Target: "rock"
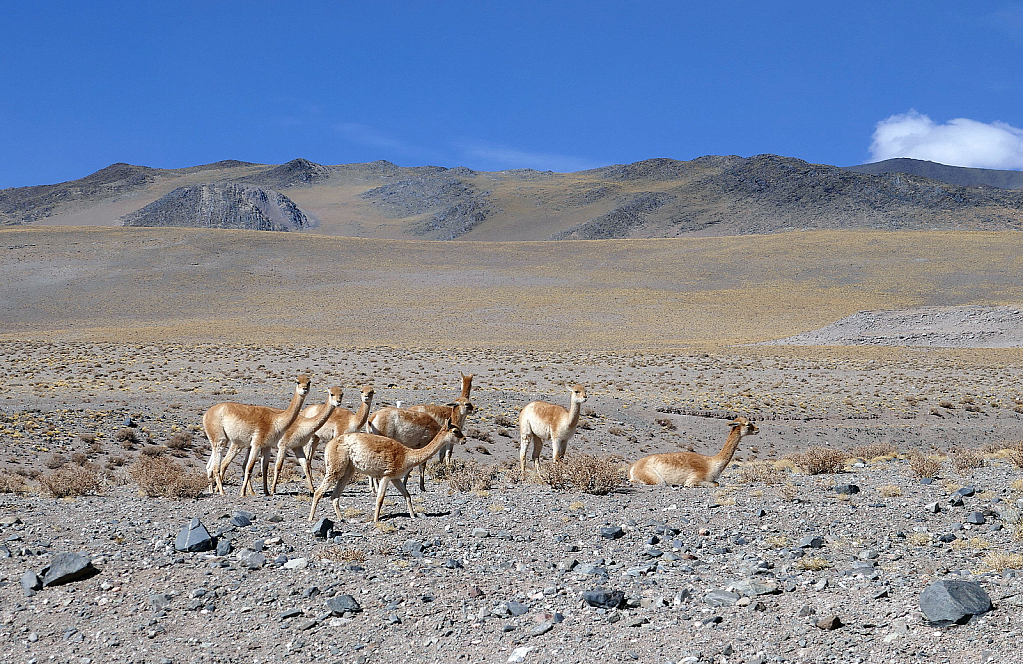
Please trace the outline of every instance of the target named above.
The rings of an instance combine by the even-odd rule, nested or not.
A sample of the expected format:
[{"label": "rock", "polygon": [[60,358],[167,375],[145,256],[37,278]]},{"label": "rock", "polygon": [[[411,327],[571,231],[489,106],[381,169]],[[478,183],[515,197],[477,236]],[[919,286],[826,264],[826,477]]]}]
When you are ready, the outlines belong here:
[{"label": "rock", "polygon": [[330,598],[327,602],[327,607],[335,614],[340,615],[346,613],[357,613],[362,611],[362,608],[353,596],[345,594]]},{"label": "rock", "polygon": [[232,552],[233,548],[231,541],[225,538],[218,541],[216,548],[216,555],[220,556],[224,556],[228,555]]},{"label": "rock", "polygon": [[838,484],[840,485],[835,485],[833,489],[836,493],[844,495],[851,495],[856,494],[860,492],[860,487],[855,484]]},{"label": "rock", "polygon": [[554,623],[547,621],[549,622],[544,622],[537,625],[530,630],[530,636],[534,637],[539,636],[548,632],[553,629]]},{"label": "rock", "polygon": [[262,553],[248,549],[241,549],[238,554],[238,559],[241,565],[249,569],[260,569],[266,564],[266,558]]},{"label": "rock", "polygon": [[801,538],[797,546],[801,548],[813,548],[815,549],[822,548],[824,544],[824,540],[821,536],[813,535],[808,535]]},{"label": "rock", "polygon": [[604,527],[600,528],[599,533],[602,538],[614,540],[621,538],[625,533],[624,529],[619,526],[612,527]]},{"label": "rock", "polygon": [[477,527],[472,530],[472,536],[478,538],[486,538],[490,536],[489,531],[485,528]]},{"label": "rock", "polygon": [[529,611],[528,607],[516,601],[509,601],[504,603],[509,614],[515,617],[523,615]]},{"label": "rock", "polygon": [[960,507],[964,505],[963,497],[957,493],[954,493],[948,500],[948,505],[955,507]]},{"label": "rock", "polygon": [[735,606],[741,595],[727,590],[719,589],[713,590],[706,594],[703,599],[709,606]]},{"label": "rock", "polygon": [[592,607],[611,609],[617,608],[622,605],[625,599],[625,593],[622,591],[609,591],[598,589],[582,592],[581,599],[588,605]]},{"label": "rock", "polygon": [[524,661],[529,652],[533,650],[534,646],[525,646],[516,648],[512,651],[507,661],[510,664],[516,664]]},{"label": "rock", "polygon": [[986,518],[982,512],[972,512],[966,517],[966,522],[975,525],[982,525],[986,523]]},{"label": "rock", "polygon": [[828,617],[827,617],[820,620],[815,623],[817,627],[823,630],[832,630],[837,629],[843,626],[843,623],[837,615],[833,615]]},{"label": "rock", "polygon": [[42,589],[43,585],[42,581],[34,571],[28,569],[22,576],[20,582],[24,596],[30,597],[36,594],[36,592]]},{"label": "rock", "polygon": [[208,531],[197,517],[190,520],[190,522],[184,525],[179,532],[175,541],[175,549],[178,551],[189,552],[199,552],[212,550],[215,546],[213,539]]},{"label": "rock", "polygon": [[407,540],[402,546],[402,551],[413,556],[421,556],[424,549],[423,543],[415,540]]},{"label": "rock", "polygon": [[963,623],[972,616],[984,613],[992,608],[991,598],[977,582],[961,580],[939,580],[930,584],[922,591],[919,600],[921,610],[930,622],[941,624]]},{"label": "rock", "polygon": [[594,563],[585,563],[577,566],[573,571],[577,574],[588,576],[599,576],[608,577],[609,575],[607,569]]},{"label": "rock", "polygon": [[71,582],[94,575],[99,571],[92,565],[91,560],[88,556],[76,553],[60,553],[53,556],[50,564],[42,572],[42,582],[44,586],[53,586]]},{"label": "rock", "polygon": [[924,508],[926,512],[935,514],[941,512],[942,510],[941,506],[939,502],[935,501],[936,502],[928,503]]},{"label": "rock", "polygon": [[171,607],[171,598],[168,594],[157,593],[149,596],[147,600],[148,604],[156,611],[163,611]]},{"label": "rock", "polygon": [[308,559],[303,557],[288,560],[288,561],[283,563],[283,567],[290,570],[300,570],[308,568]]},{"label": "rock", "polygon": [[975,495],[976,491],[975,486],[966,486],[957,490],[953,495],[958,495],[964,497],[971,497]]},{"label": "rock", "polygon": [[946,533],[939,536],[938,540],[944,543],[950,543],[956,540],[958,538],[954,534],[950,533]]},{"label": "rock", "polygon": [[449,559],[445,562],[444,567],[450,569],[460,569],[464,568],[463,564],[459,561],[455,559]]},{"label": "rock", "polygon": [[333,530],[334,522],[328,518],[323,517],[314,525],[311,531],[317,538],[326,538],[328,533]]},{"label": "rock", "polygon": [[725,590],[740,594],[749,597],[754,597],[762,595],[774,594],[779,592],[779,587],[777,583],[771,580],[749,578],[726,585]]},{"label": "rock", "polygon": [[246,527],[251,525],[251,517],[244,513],[235,513],[230,520],[230,524],[237,527]]},{"label": "rock", "polygon": [[283,612],[280,617],[281,620],[285,620],[300,616],[304,613],[302,609],[294,608]]},{"label": "rock", "polygon": [[799,610],[797,614],[798,617],[807,617],[816,613],[816,610],[812,607],[808,605],[803,605]]}]

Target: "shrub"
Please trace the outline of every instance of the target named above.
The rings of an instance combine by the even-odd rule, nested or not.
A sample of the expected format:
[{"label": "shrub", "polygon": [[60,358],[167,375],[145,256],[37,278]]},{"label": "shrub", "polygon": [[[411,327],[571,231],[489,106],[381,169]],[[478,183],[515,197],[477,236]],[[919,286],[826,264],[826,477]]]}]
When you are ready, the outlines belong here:
[{"label": "shrub", "polygon": [[62,454],[57,453],[52,455],[45,461],[44,465],[51,470],[55,470],[64,466],[67,462],[66,458]]},{"label": "shrub", "polygon": [[28,490],[28,486],[23,477],[16,474],[3,471],[0,471],[0,493],[25,494]]},{"label": "shrub", "polygon": [[494,442],[489,432],[484,431],[476,427],[469,427],[465,432],[466,437],[482,441],[483,442]]},{"label": "shrub", "polygon": [[87,461],[87,457],[85,453],[80,452],[76,452],[71,455],[71,461],[76,464],[80,466],[84,465]]},{"label": "shrub", "polygon": [[184,432],[180,433],[176,433],[171,436],[166,445],[170,450],[183,450],[191,447],[193,442],[193,438],[191,433]]},{"label": "shrub", "polygon": [[558,462],[544,460],[540,463],[538,476],[540,480],[557,490],[574,489],[596,495],[605,495],[614,491],[624,483],[624,476],[621,466],[621,457],[611,456],[598,457],[580,453],[570,455]]},{"label": "shrub", "polygon": [[100,477],[94,472],[81,466],[66,466],[50,473],[43,474],[38,477],[38,481],[46,492],[57,498],[79,496],[97,492],[100,486]]},{"label": "shrub", "polygon": [[753,462],[740,468],[739,475],[739,481],[747,484],[751,484],[759,482],[769,485],[774,485],[779,484],[785,479],[785,473],[777,469],[771,464],[767,462]]},{"label": "shrub", "polygon": [[984,466],[984,459],[982,455],[976,451],[963,448],[956,448],[949,453],[954,467],[957,471],[961,473]]},{"label": "shrub", "polygon": [[916,476],[922,478],[933,478],[937,476],[941,469],[942,464],[939,460],[928,458],[916,450],[909,454],[909,464],[911,469]]},{"label": "shrub", "polygon": [[1023,469],[1023,441],[1016,441],[1005,446],[1006,452],[1006,458],[1018,468]]},{"label": "shrub", "polygon": [[97,438],[96,434],[92,432],[87,432],[79,435],[79,439],[83,442],[91,445],[96,442]]},{"label": "shrub", "polygon": [[1023,569],[1023,555],[1019,554],[1011,554],[1003,552],[989,552],[983,559],[984,568],[995,571],[999,573],[1007,569]]},{"label": "shrub", "polygon": [[338,545],[327,545],[316,551],[313,555],[313,559],[318,561],[339,562],[355,562],[360,563],[367,561],[367,554],[359,549],[348,547],[342,547]]},{"label": "shrub", "polygon": [[903,494],[902,490],[899,486],[895,485],[885,485],[878,488],[879,494],[883,497],[897,497]]},{"label": "shrub", "polygon": [[180,464],[169,458],[161,456],[140,456],[136,462],[129,467],[128,474],[132,479],[148,497],[197,498],[205,491],[209,483],[205,473],[193,470],[187,470]]},{"label": "shrub", "polygon": [[790,481],[779,487],[779,494],[785,501],[792,502],[796,500],[798,495],[798,489],[793,482]]},{"label": "shrub", "polygon": [[473,460],[462,461],[453,458],[451,467],[447,467],[442,463],[438,463],[435,467],[435,472],[438,479],[447,480],[450,490],[458,492],[480,492],[489,490],[498,474],[498,467],[494,465],[483,465]]},{"label": "shrub", "polygon": [[496,426],[503,427],[513,427],[517,426],[517,422],[508,417],[504,415],[497,415],[494,420]]},{"label": "shrub", "polygon": [[138,438],[137,433],[134,428],[128,427],[122,427],[115,435],[115,440],[122,443],[122,446],[126,446],[125,443],[133,444],[138,442]]},{"label": "shrub", "polygon": [[889,457],[897,455],[898,451],[896,445],[890,442],[878,442],[860,446],[852,451],[853,456],[869,460],[881,457]]},{"label": "shrub", "polygon": [[141,455],[148,457],[156,457],[160,456],[164,453],[165,449],[163,447],[152,445],[143,447],[141,451]]},{"label": "shrub", "polygon": [[611,435],[620,436],[625,436],[627,433],[625,429],[620,426],[615,425],[609,428],[608,431]]},{"label": "shrub", "polygon": [[834,564],[830,561],[821,557],[805,557],[796,561],[794,566],[805,571],[820,571],[831,568]]},{"label": "shrub", "polygon": [[671,431],[677,430],[677,426],[674,421],[670,418],[657,418],[654,422],[666,430]]},{"label": "shrub", "polygon": [[807,474],[811,475],[826,474],[833,474],[840,471],[845,460],[848,456],[846,452],[817,446],[809,448],[806,452],[791,456],[793,462]]}]

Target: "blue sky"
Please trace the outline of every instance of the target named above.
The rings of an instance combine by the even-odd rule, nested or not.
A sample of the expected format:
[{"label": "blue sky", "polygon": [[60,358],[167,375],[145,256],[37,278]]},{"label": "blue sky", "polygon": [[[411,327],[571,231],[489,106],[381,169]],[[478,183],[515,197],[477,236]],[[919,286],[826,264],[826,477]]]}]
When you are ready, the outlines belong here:
[{"label": "blue sky", "polygon": [[689,159],[708,154],[778,154],[845,166],[891,156],[915,156],[979,166],[1023,169],[1023,76],[1023,4],[985,1],[829,2],[453,2],[57,2],[13,0],[5,2],[0,30],[0,188],[76,179],[117,161],[174,169],[228,158],[277,164],[299,156],[329,164],[386,159],[402,165],[464,166],[484,170],[525,167],[566,171],[656,157]]}]

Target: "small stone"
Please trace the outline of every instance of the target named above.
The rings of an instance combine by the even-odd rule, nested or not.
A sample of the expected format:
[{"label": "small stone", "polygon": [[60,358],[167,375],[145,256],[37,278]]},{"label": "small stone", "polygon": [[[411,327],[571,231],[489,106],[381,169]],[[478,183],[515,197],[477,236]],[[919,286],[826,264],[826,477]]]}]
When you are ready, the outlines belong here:
[{"label": "small stone", "polygon": [[964,505],[963,497],[957,493],[955,493],[949,498],[948,503],[951,506],[956,507],[960,507]]},{"label": "small stone", "polygon": [[262,568],[266,562],[266,558],[262,553],[248,549],[242,549],[238,554],[238,559],[242,566],[253,570]]},{"label": "small stone", "polygon": [[934,483],[934,478],[925,477],[920,479],[920,484],[929,485]]},{"label": "small stone", "polygon": [[285,611],[281,615],[281,620],[285,620],[300,616],[304,613],[302,609],[295,608]]},{"label": "small stone", "polygon": [[966,519],[966,522],[975,525],[982,525],[986,523],[986,518],[982,512],[977,511],[969,514]]},{"label": "small stone", "polygon": [[860,492],[860,487],[855,484],[840,484],[834,486],[833,490],[838,494],[845,495],[851,495],[856,494]]},{"label": "small stone", "polygon": [[59,553],[52,557],[50,564],[42,572],[42,582],[44,586],[53,586],[71,582],[94,575],[99,571],[93,566],[89,556],[76,553]]},{"label": "small stone", "polygon": [[243,514],[237,513],[230,519],[230,524],[239,527],[246,527],[251,525],[251,521],[249,517]]},{"label": "small stone", "polygon": [[619,526],[612,527],[604,527],[600,528],[599,533],[602,538],[614,540],[622,537],[625,533],[624,529]]},{"label": "small stone", "polygon": [[208,531],[198,518],[193,518],[181,528],[175,541],[175,550],[185,552],[199,552],[212,550],[215,546],[212,538]]},{"label": "small stone", "polygon": [[480,588],[476,586],[470,586],[468,590],[468,596],[471,598],[480,598],[484,596],[484,592]]},{"label": "small stone", "polygon": [[512,651],[507,661],[510,664],[516,664],[524,661],[529,652],[535,648],[532,646],[517,647]]},{"label": "small stone", "polygon": [[583,601],[588,605],[592,607],[611,609],[617,608],[622,605],[625,599],[625,593],[619,590],[613,591],[599,590],[594,590],[584,591],[581,596]]},{"label": "small stone", "polygon": [[489,531],[485,528],[477,527],[472,530],[472,536],[478,538],[486,538],[490,536]]},{"label": "small stone", "polygon": [[926,512],[931,513],[940,513],[942,510],[941,506],[939,502],[935,501],[936,502],[928,503],[924,508]]},{"label": "small stone", "polygon": [[330,598],[327,602],[327,607],[335,614],[340,615],[344,613],[357,613],[362,611],[361,607],[354,597],[350,595],[344,594]]},{"label": "small stone", "polygon": [[883,588],[874,592],[870,597],[875,600],[887,598],[889,597],[890,593],[888,588]]},{"label": "small stone", "polygon": [[703,599],[709,606],[735,606],[741,596],[736,593],[721,589],[713,590],[706,594]]},{"label": "small stone", "polygon": [[509,601],[505,603],[508,611],[512,616],[517,617],[523,615],[529,611],[529,608],[525,605],[516,601]]},{"label": "small stone", "polygon": [[217,556],[227,556],[232,552],[233,548],[231,541],[225,538],[223,538],[218,541],[215,552]]},{"label": "small stone", "polygon": [[834,630],[843,626],[843,623],[837,615],[834,615],[827,617],[820,620],[815,623],[817,627],[823,630]]},{"label": "small stone", "polygon": [[738,593],[747,597],[753,597],[763,595],[774,594],[779,592],[779,587],[777,582],[769,580],[764,580],[753,578],[749,578],[740,581],[728,584],[725,589],[732,592]]},{"label": "small stone", "polygon": [[297,558],[291,559],[283,563],[283,567],[290,570],[298,570],[307,569],[309,562],[307,558],[301,557],[303,558]]},{"label": "small stone", "polygon": [[171,597],[166,594],[159,593],[157,594],[153,594],[148,597],[148,603],[155,611],[164,611],[171,607]]},{"label": "small stone", "polygon": [[530,630],[530,636],[534,637],[539,636],[548,632],[552,630],[554,625],[552,622],[544,622],[537,625]]},{"label": "small stone", "polygon": [[453,558],[447,560],[444,565],[445,568],[452,569],[460,569],[464,568],[463,564],[459,561]]},{"label": "small stone", "polygon": [[816,613],[816,610],[812,607],[808,605],[803,605],[799,610],[797,614],[798,617],[807,617]]},{"label": "small stone", "polygon": [[331,531],[335,525],[333,521],[328,518],[323,517],[314,525],[311,531],[317,538],[326,538],[329,531]]},{"label": "small stone", "polygon": [[971,497],[975,495],[976,491],[975,486],[966,486],[957,490],[954,494],[964,497]]},{"label": "small stone", "polygon": [[950,533],[946,533],[939,536],[938,540],[944,543],[950,543],[956,540],[958,538],[954,534]]},{"label": "small stone", "polygon": [[797,547],[804,548],[811,548],[818,549],[823,547],[824,541],[821,536],[813,535],[807,535],[800,539]]},{"label": "small stone", "polygon": [[25,597],[30,597],[43,588],[43,583],[39,576],[32,570],[28,570],[22,575],[20,583]]}]

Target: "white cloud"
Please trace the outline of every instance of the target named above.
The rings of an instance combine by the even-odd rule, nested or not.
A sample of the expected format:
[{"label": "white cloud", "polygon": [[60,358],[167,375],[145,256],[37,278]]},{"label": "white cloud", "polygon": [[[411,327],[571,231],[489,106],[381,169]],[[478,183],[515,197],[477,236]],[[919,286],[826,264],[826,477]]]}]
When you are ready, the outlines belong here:
[{"label": "white cloud", "polygon": [[891,116],[877,123],[870,148],[872,161],[903,157],[925,160],[956,166],[1001,169],[1023,169],[1023,130],[999,121],[985,123],[964,118],[953,119],[943,124],[937,124],[926,115],[911,109],[908,113]]},{"label": "white cloud", "polygon": [[393,136],[366,125],[355,123],[338,123],[333,127],[349,141],[372,147],[391,149],[401,151],[418,151],[414,147]]}]

